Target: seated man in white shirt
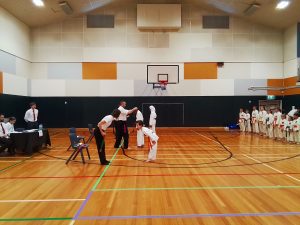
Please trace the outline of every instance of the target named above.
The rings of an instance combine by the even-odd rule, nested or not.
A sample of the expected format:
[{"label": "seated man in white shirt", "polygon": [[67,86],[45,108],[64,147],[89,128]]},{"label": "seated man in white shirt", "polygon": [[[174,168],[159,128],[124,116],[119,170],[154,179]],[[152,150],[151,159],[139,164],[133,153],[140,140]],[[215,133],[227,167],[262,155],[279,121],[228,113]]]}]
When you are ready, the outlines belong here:
[{"label": "seated man in white shirt", "polygon": [[139,130],[140,130],[144,133],[143,134],[149,138],[149,151],[148,158],[146,162],[148,162],[156,160],[157,150],[157,144],[159,137],[150,129],[143,126],[143,122],[141,121],[137,121],[136,125],[136,129]]},{"label": "seated man in white shirt", "polygon": [[16,130],[14,130],[14,125],[16,122],[16,118],[14,117],[10,117],[8,123],[6,123],[7,131],[8,129],[8,134],[12,133]]},{"label": "seated man in white shirt", "polygon": [[10,155],[14,155],[15,153],[13,146],[13,143],[9,137],[7,127],[5,123],[4,125],[4,114],[0,114],[0,152],[2,152],[7,148]]},{"label": "seated man in white shirt", "polygon": [[30,105],[30,109],[26,111],[24,118],[24,119],[27,123],[27,129],[38,129],[38,109],[36,109],[36,103],[34,102],[32,102],[28,105]]}]

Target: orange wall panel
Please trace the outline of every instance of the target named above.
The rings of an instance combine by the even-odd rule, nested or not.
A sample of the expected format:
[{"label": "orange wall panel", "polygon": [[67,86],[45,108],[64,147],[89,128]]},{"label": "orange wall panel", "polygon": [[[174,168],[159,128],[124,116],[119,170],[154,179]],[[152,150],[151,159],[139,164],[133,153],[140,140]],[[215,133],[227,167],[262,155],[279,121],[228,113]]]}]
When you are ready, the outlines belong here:
[{"label": "orange wall panel", "polygon": [[3,74],[4,73],[0,72],[0,94],[4,93],[3,92]]},{"label": "orange wall panel", "polygon": [[[268,79],[267,82],[267,86],[270,87],[283,87],[284,83],[284,80],[282,79]],[[267,93],[269,95],[281,96],[285,94],[281,91],[268,90]]]},{"label": "orange wall panel", "polygon": [[[298,77],[292,77],[284,79],[284,87],[295,86],[298,79]],[[285,90],[285,95],[293,95],[300,94],[300,88],[295,88],[293,89],[289,89]]]},{"label": "orange wall panel", "polygon": [[184,79],[217,79],[217,63],[184,63]]},{"label": "orange wall panel", "polygon": [[108,63],[90,62],[86,62],[82,63],[82,79],[95,79],[93,80],[102,79],[113,80],[117,79],[117,64],[115,63]]}]

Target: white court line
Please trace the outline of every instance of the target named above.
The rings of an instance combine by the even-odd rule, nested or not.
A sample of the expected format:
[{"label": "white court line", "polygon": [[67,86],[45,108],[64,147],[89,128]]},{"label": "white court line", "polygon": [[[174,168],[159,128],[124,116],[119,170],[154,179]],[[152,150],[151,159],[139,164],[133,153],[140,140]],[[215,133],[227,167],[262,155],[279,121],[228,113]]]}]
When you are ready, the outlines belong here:
[{"label": "white court line", "polygon": [[72,202],[79,201],[83,201],[86,199],[40,199],[32,200],[28,200],[24,199],[26,200],[0,200],[0,203],[13,203],[30,202]]},{"label": "white court line", "polygon": [[261,161],[246,155],[243,155],[246,157],[253,160],[254,161],[260,163],[265,166],[279,173],[283,174],[288,177],[296,181],[300,182],[300,179],[298,179],[290,175],[286,174],[283,172],[273,167],[262,162]]},{"label": "white court line", "polygon": [[[216,143],[219,145],[221,144],[215,140],[208,137],[193,130],[190,130],[193,132],[199,135],[200,136],[201,136]],[[207,146],[206,144],[205,146]],[[203,146],[203,143],[202,144]]]}]

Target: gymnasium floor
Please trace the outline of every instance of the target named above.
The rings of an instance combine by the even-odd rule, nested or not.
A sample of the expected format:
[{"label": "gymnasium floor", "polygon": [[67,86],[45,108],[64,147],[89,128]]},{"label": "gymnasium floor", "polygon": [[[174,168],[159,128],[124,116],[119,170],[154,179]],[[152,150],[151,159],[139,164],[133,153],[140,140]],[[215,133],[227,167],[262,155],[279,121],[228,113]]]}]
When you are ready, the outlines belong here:
[{"label": "gymnasium floor", "polygon": [[204,224],[227,225],[255,224],[272,225],[291,225],[300,224],[300,190],[299,145],[284,144],[256,136],[241,135],[237,132],[229,132],[213,130],[209,131],[198,128],[160,128],[157,133],[160,137],[158,145],[158,160],[154,163],[143,163],[147,156],[147,149],[135,150],[135,133],[131,134],[130,144],[132,149],[127,151],[125,156],[119,148],[116,152],[112,147],[114,141],[111,130],[106,139],[107,157],[113,162],[108,166],[99,166],[94,140],[91,144],[90,151],[93,159],[84,165],[78,162],[70,162],[67,167],[63,161],[72,153],[66,150],[69,144],[66,130],[51,130],[51,137],[53,148],[49,150],[44,150],[29,157],[24,156],[0,158],[0,224],[55,224],[64,225],[75,224],[124,225],[128,224],[182,225]]}]

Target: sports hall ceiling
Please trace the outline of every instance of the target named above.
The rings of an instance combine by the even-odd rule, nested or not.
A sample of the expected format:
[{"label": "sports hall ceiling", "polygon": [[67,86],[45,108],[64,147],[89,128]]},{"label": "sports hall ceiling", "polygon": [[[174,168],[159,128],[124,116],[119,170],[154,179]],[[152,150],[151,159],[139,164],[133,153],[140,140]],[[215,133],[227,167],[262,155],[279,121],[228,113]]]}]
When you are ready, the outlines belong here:
[{"label": "sports hall ceiling", "polygon": [[[300,0],[291,0],[291,3],[289,7],[283,10],[276,10],[275,7],[278,0],[66,0],[73,9],[73,15],[66,15],[60,8],[59,4],[57,3],[63,0],[44,0],[45,6],[40,9],[32,4],[32,0],[0,0],[0,5],[26,24],[32,27],[34,27],[52,23],[64,20],[70,17],[74,17],[94,12],[108,5],[121,5],[141,3],[171,3],[194,4],[204,8],[206,10],[214,12],[217,11],[226,14],[234,15],[245,19],[251,21],[280,29],[285,28],[300,20]],[[248,16],[244,15],[244,11],[251,3],[259,3],[261,6],[252,15]]]}]

